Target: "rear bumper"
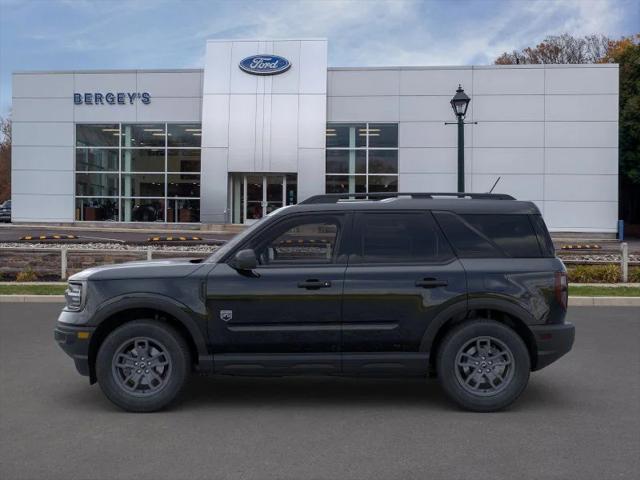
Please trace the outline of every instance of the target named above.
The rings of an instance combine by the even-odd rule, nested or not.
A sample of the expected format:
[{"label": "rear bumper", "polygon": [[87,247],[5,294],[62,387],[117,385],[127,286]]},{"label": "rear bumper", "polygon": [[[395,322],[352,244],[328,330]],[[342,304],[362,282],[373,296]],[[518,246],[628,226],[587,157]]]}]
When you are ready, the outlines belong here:
[{"label": "rear bumper", "polygon": [[537,346],[537,360],[533,370],[538,370],[547,366],[555,361],[570,351],[573,345],[575,336],[575,328],[573,324],[569,323],[562,323],[564,324],[531,326],[530,328],[534,335]]},{"label": "rear bumper", "polygon": [[77,327],[59,323],[54,330],[54,339],[59,345],[74,361],[76,368],[81,375],[88,376],[90,375],[89,361],[88,356],[90,339],[94,332],[95,328],[85,327]]}]

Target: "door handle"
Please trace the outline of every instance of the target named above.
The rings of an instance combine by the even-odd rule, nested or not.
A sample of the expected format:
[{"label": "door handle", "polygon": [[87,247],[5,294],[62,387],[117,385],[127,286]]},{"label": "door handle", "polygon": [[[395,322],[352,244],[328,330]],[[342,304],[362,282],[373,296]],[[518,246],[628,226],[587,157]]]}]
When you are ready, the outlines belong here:
[{"label": "door handle", "polygon": [[322,281],[315,279],[310,279],[298,283],[298,288],[303,288],[312,290],[315,289],[326,288],[331,287],[331,281]]},{"label": "door handle", "polygon": [[424,278],[415,282],[415,286],[418,287],[427,288],[444,287],[448,285],[448,282],[444,280],[438,280],[434,278]]}]

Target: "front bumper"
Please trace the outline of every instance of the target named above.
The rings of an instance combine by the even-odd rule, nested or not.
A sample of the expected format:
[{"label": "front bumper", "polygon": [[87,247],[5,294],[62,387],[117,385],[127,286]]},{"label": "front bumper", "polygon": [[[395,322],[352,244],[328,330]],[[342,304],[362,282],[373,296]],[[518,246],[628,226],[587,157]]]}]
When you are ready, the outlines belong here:
[{"label": "front bumper", "polygon": [[575,328],[573,324],[567,322],[562,324],[552,325],[546,325],[530,326],[531,330],[535,338],[537,346],[537,360],[532,370],[538,370],[547,366],[555,361],[570,351],[573,345],[575,336]]},{"label": "front bumper", "polygon": [[96,328],[89,327],[82,327],[63,324],[59,322],[54,330],[54,338],[60,346],[74,361],[76,368],[81,375],[90,376],[89,358],[88,357],[90,340]]}]

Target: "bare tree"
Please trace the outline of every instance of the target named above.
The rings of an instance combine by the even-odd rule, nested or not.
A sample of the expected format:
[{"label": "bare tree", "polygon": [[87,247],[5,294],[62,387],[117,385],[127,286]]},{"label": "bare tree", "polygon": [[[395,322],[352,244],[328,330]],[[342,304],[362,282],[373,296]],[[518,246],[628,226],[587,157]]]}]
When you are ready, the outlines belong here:
[{"label": "bare tree", "polygon": [[11,122],[10,118],[6,118],[0,117],[0,202],[10,198],[11,196]]},{"label": "bare tree", "polygon": [[521,50],[515,50],[510,53],[506,52],[496,59],[495,63],[504,65],[511,64],[574,64],[599,63],[606,56],[610,39],[603,35],[591,35],[580,38],[567,34],[556,36],[548,36],[541,43],[534,47],[528,47]]}]

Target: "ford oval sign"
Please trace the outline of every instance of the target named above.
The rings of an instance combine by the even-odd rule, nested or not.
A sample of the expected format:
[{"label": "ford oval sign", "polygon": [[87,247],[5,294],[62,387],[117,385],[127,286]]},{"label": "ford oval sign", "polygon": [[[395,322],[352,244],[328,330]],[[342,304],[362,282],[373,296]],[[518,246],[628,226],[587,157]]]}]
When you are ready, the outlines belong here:
[{"label": "ford oval sign", "polygon": [[273,75],[282,73],[288,70],[292,66],[286,58],[275,55],[253,55],[242,60],[239,65],[240,69],[250,74],[259,75]]}]

